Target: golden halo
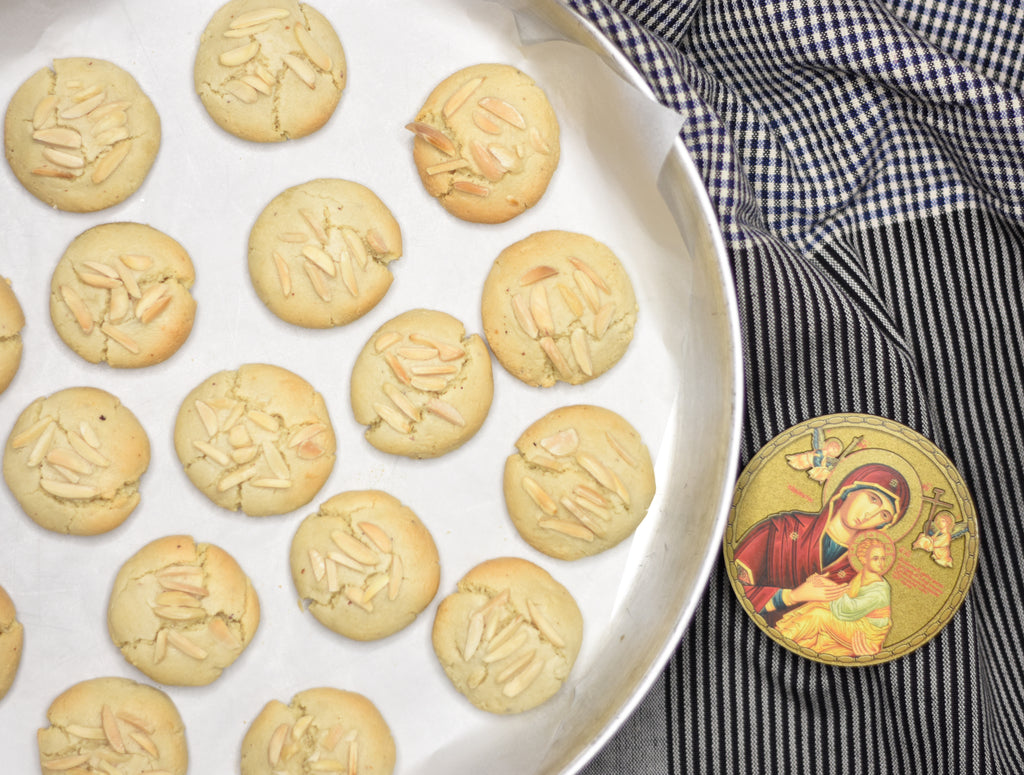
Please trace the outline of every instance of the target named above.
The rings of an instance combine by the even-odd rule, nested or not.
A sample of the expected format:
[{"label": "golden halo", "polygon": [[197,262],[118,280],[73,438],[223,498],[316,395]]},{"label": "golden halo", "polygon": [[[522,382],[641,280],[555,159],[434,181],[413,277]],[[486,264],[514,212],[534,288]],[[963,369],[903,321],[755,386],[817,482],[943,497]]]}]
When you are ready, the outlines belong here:
[{"label": "golden halo", "polygon": [[867,448],[854,451],[841,458],[822,487],[822,508],[831,500],[839,483],[852,471],[864,465],[874,463],[886,465],[900,473],[907,482],[910,492],[910,500],[903,518],[891,528],[885,529],[888,536],[896,543],[913,529],[921,512],[923,500],[923,492],[920,477],[911,463],[901,456],[889,450],[874,448]]}]

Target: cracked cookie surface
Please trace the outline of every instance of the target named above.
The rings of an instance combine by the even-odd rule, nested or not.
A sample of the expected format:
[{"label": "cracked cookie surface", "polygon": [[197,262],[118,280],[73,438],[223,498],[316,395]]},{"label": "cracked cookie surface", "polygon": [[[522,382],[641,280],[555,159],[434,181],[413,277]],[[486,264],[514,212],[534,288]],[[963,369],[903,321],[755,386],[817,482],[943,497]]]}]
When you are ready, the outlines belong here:
[{"label": "cracked cookie surface", "polygon": [[255,634],[260,620],[259,600],[250,580],[229,552],[209,543],[197,543],[189,536],[173,535],[157,539],[145,545],[122,565],[115,579],[108,604],[107,619],[109,635],[127,661],[155,681],[172,685],[202,686],[212,683],[241,655]]},{"label": "cracked cookie surface", "polygon": [[414,458],[433,458],[454,450],[469,440],[481,427],[489,411],[493,397],[493,376],[490,355],[481,336],[467,333],[462,323],[451,315],[436,310],[414,309],[401,314],[381,326],[370,338],[356,359],[351,376],[351,404],[357,421],[366,427],[365,436],[372,445],[382,451]]},{"label": "cracked cookie surface", "polygon": [[483,286],[481,308],[484,333],[495,357],[509,373],[531,386],[549,387],[559,382],[583,384],[605,373],[621,360],[632,340],[637,318],[638,306],[631,281],[619,259],[607,246],[584,234],[558,230],[537,232],[505,248],[494,261]]},{"label": "cracked cookie surface", "polygon": [[175,424],[174,442],[177,455],[190,481],[216,505],[254,517],[287,513],[308,503],[322,487],[334,467],[336,447],[335,433],[322,396],[305,379],[284,368],[268,364],[245,364],[236,370],[217,372],[193,389],[181,404]]},{"label": "cracked cookie surface", "polygon": [[140,481],[150,462],[150,444],[146,432],[134,414],[113,395],[99,388],[75,386],[35,400],[21,413],[8,438],[4,452],[3,467],[5,481],[27,515],[42,527],[55,532],[79,535],[92,535],[110,531],[124,522],[140,502]]},{"label": "cracked cookie surface", "polygon": [[479,223],[500,223],[508,221],[536,204],[546,191],[560,159],[559,123],[547,96],[530,76],[507,64],[487,63],[467,67],[449,76],[433,89],[414,120],[405,127],[414,134],[413,159],[425,189],[450,213],[463,220]]},{"label": "cracked cookie surface", "polygon": [[91,363],[105,363],[116,368],[140,368],[163,362],[179,350],[191,333],[197,305],[190,291],[195,279],[194,267],[189,255],[177,241],[155,228],[140,223],[118,222],[98,225],[83,232],[72,240],[54,269],[51,281],[50,316],[58,335],[74,352]]},{"label": "cracked cookie surface", "polygon": [[491,713],[508,714],[520,713],[544,703],[560,689],[569,676],[582,643],[583,621],[579,607],[570,592],[546,571],[528,560],[512,557],[503,557],[485,561],[474,567],[458,582],[456,590],[442,601],[437,609],[432,631],[432,642],[436,656],[455,688],[476,706]]},{"label": "cracked cookie surface", "polygon": [[274,142],[304,137],[320,129],[334,113],[346,85],[347,71],[344,49],[331,23],[312,6],[292,0],[231,0],[216,11],[201,36],[194,65],[194,87],[211,118],[226,131],[242,139],[257,142]]},{"label": "cracked cookie surface", "polygon": [[402,255],[402,237],[399,225],[386,205],[369,188],[357,183],[339,179],[316,179],[287,189],[275,197],[258,216],[250,233],[248,248],[249,275],[258,296],[275,315],[289,323],[311,328],[324,328],[344,325],[364,315],[381,300],[391,285],[393,278],[389,264]]},{"label": "cracked cookie surface", "polygon": [[99,677],[76,683],[53,700],[46,713],[49,726],[38,730],[37,741],[42,773],[106,773],[110,775],[143,775],[147,773],[165,773],[169,775],[186,775],[189,760],[185,729],[180,713],[170,697],[160,689],[120,677]]},{"label": "cracked cookie surface", "polygon": [[4,392],[13,380],[20,366],[23,349],[22,331],[25,325],[25,318],[21,306],[9,280],[0,276],[0,395]]},{"label": "cracked cookie surface", "polygon": [[299,692],[286,704],[277,700],[270,700],[252,721],[242,741],[240,768],[241,775],[303,775],[312,772],[389,775],[395,770],[396,746],[391,730],[378,709],[368,698],[355,692],[328,687],[316,687]]},{"label": "cracked cookie surface", "polygon": [[120,203],[134,193],[146,178],[161,144],[161,120],[152,102],[129,73],[113,63],[100,59],[79,57],[53,60],[52,67],[39,69],[19,87],[9,103],[5,117],[5,155],[12,170],[25,189],[49,206],[72,212],[93,212]]},{"label": "cracked cookie surface", "polygon": [[611,548],[632,534],[645,516],[655,493],[654,469],[649,453],[636,429],[616,412],[597,406],[575,405],[556,409],[533,423],[516,442],[516,452],[507,458],[504,471],[503,489],[507,510],[516,529],[531,546],[552,557],[568,560],[594,555]]},{"label": "cracked cookie surface", "polygon": [[18,621],[15,605],[4,588],[0,586],[0,701],[6,695],[13,683],[19,667],[23,648],[24,634],[23,625]]},{"label": "cracked cookie surface", "polygon": [[316,619],[333,631],[356,640],[367,641],[387,637],[408,626],[433,599],[439,586],[440,570],[438,551],[429,530],[411,509],[389,494],[375,489],[340,493],[325,501],[317,511],[303,519],[293,538],[290,551],[291,574],[299,597]]}]

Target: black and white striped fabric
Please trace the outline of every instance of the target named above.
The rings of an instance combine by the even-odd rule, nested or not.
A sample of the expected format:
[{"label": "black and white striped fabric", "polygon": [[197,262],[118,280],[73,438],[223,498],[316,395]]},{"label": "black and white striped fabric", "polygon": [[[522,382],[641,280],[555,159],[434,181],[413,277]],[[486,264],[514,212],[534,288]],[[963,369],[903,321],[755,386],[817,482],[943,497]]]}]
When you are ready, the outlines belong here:
[{"label": "black and white striped fabric", "polygon": [[723,229],[738,297],[745,361],[746,401],[740,466],[773,436],[803,420],[836,412],[863,412],[892,419],[922,432],[953,460],[975,497],[981,543],[980,565],[967,602],[932,642],[893,663],[865,668],[836,668],[801,659],[768,640],[740,609],[722,566],[716,569],[695,617],[659,681],[618,735],[584,769],[585,775],[667,773],[1024,773],[1024,600],[1020,446],[1024,438],[1024,93],[1024,11],[1017,0],[566,0],[574,10],[595,24],[629,56],[660,98],[686,116],[683,139],[702,173]]}]

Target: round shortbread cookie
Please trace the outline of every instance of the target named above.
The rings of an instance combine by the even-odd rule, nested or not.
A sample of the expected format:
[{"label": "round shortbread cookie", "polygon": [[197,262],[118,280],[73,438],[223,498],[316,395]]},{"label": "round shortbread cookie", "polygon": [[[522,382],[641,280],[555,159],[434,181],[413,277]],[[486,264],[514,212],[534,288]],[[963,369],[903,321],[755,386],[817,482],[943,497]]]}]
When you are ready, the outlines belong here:
[{"label": "round shortbread cookie", "polygon": [[114,63],[94,58],[70,58],[54,60],[52,68],[41,68],[19,87],[8,105],[5,118],[5,152],[9,164],[16,177],[29,192],[48,205],[65,211],[92,212],[120,203],[136,191],[147,176],[161,144],[161,124],[157,110],[132,76]]},{"label": "round shortbread cookie", "polygon": [[481,307],[484,332],[493,354],[507,371],[528,385],[549,387],[558,382],[581,384],[604,374],[621,359],[633,337],[638,308],[631,281],[616,255],[605,245],[586,235],[558,230],[537,232],[503,250],[493,263],[483,287]]},{"label": "round shortbread cookie", "polygon": [[457,590],[442,601],[437,609],[432,634],[433,649],[454,687],[480,709],[497,714],[519,713],[540,705],[554,695],[568,678],[582,643],[583,621],[579,607],[570,592],[540,567],[524,559],[507,557],[485,561],[472,569],[458,582]]},{"label": "round shortbread cookie", "polygon": [[517,452],[507,458],[504,471],[504,495],[508,512],[516,529],[531,546],[552,557],[568,560],[594,555],[613,547],[633,533],[646,514],[655,493],[654,471],[650,455],[639,434],[625,419],[611,410],[591,405],[575,405],[556,409],[532,424],[516,442]]},{"label": "round shortbread cookie", "polygon": [[196,487],[218,506],[256,516],[283,514],[307,504],[323,486],[334,467],[336,446],[335,433],[322,396],[305,379],[281,367],[265,364],[246,364],[233,371],[221,371],[208,378],[191,391],[179,408],[174,431],[174,447],[187,475]]},{"label": "round shortbread cookie", "polygon": [[5,589],[0,586],[0,701],[6,695],[12,685],[19,667],[23,648],[24,632],[23,625],[18,621],[14,604]]},{"label": "round shortbread cookie", "polygon": [[[101,677],[83,681],[70,687],[53,700],[47,712],[49,726],[38,730],[37,741],[42,772],[118,772],[124,775],[139,775],[158,772],[170,775],[186,775],[189,759],[185,727],[181,716],[172,699],[161,689],[120,677]],[[105,769],[111,762],[117,762],[116,769]],[[94,767],[90,762],[103,762]]]},{"label": "round shortbread cookie", "polygon": [[311,771],[389,775],[395,770],[396,746],[390,729],[377,707],[366,697],[355,692],[319,686],[296,693],[287,705],[277,700],[269,701],[253,720],[241,743],[240,775],[300,775]]},{"label": "round shortbread cookie", "polygon": [[144,546],[125,562],[117,573],[108,602],[107,621],[109,636],[128,662],[152,679],[165,684],[183,686],[201,686],[210,684],[238,659],[253,638],[260,622],[260,605],[251,581],[231,555],[219,547],[206,543],[197,543],[189,536],[173,535],[156,539]]},{"label": "round shortbread cookie", "polygon": [[216,11],[201,36],[194,64],[195,89],[211,118],[226,131],[247,141],[274,142],[303,137],[321,128],[333,115],[345,87],[347,75],[345,53],[337,34],[330,22],[310,5],[292,0],[230,0]]},{"label": "round shortbread cookie", "polygon": [[356,420],[367,427],[365,436],[372,445],[382,451],[414,458],[434,458],[463,445],[478,431],[488,414],[493,397],[493,376],[490,356],[481,336],[467,334],[462,323],[446,313],[434,310],[414,309],[401,314],[384,324],[373,334],[356,359],[351,378],[351,401]]},{"label": "round shortbread cookie", "polygon": [[249,274],[257,295],[276,316],[290,323],[311,328],[324,328],[344,325],[364,315],[382,299],[394,279],[388,265],[402,255],[402,237],[399,225],[386,205],[369,189],[358,183],[337,179],[318,179],[289,188],[274,198],[257,218],[249,236],[248,259]]},{"label": "round shortbread cookie", "polygon": [[0,393],[4,392],[12,381],[20,366],[23,349],[22,331],[25,325],[25,320],[23,311],[8,279],[0,277]]},{"label": "round shortbread cookie", "polygon": [[449,76],[432,91],[414,121],[406,126],[416,135],[412,156],[426,191],[438,200],[447,211],[463,220],[479,223],[500,223],[512,219],[537,203],[544,194],[558,164],[560,154],[559,123],[545,92],[527,75],[510,65],[489,63],[468,67]]},{"label": "round shortbread cookie", "polygon": [[6,483],[26,514],[42,527],[55,532],[79,535],[92,535],[110,531],[124,522],[140,502],[139,481],[150,463],[150,444],[147,434],[135,415],[112,394],[95,387],[73,387],[36,399],[19,416],[9,435],[4,452],[3,471]]},{"label": "round shortbread cookie", "polygon": [[301,602],[305,603],[315,618],[331,630],[355,640],[366,641],[384,638],[408,626],[436,595],[440,578],[440,566],[437,548],[429,531],[413,511],[388,493],[375,490],[345,492],[334,496],[322,504],[317,512],[306,517],[299,526],[291,543],[290,558],[292,577]]},{"label": "round shortbread cookie", "polygon": [[90,363],[104,362],[116,368],[140,368],[162,362],[177,352],[191,333],[197,305],[190,292],[195,279],[194,267],[189,255],[177,241],[153,227],[141,223],[119,222],[99,225],[82,232],[68,246],[51,276],[50,315],[58,335],[72,350]]}]

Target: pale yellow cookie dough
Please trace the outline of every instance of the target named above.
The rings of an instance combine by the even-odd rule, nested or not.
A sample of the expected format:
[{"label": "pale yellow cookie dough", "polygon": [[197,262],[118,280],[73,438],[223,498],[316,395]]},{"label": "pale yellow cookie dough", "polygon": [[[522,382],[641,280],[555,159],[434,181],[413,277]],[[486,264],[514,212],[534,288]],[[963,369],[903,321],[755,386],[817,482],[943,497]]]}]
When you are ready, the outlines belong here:
[{"label": "pale yellow cookie dough", "polygon": [[150,462],[150,444],[147,434],[135,415],[112,394],[95,387],[72,387],[35,400],[19,415],[8,437],[3,458],[4,480],[26,514],[42,527],[55,532],[79,535],[92,535],[110,531],[123,523],[140,502],[140,481]]},{"label": "pale yellow cookie dough", "polygon": [[613,547],[632,534],[646,515],[655,493],[654,469],[648,450],[635,428],[619,414],[599,406],[577,405],[554,409],[531,425],[516,442],[516,450],[505,463],[503,489],[507,510],[517,531],[531,546],[552,557],[568,560],[594,555]]},{"label": "pale yellow cookie dough", "polygon": [[416,117],[406,128],[414,133],[413,159],[424,187],[450,213],[463,220],[479,223],[500,223],[510,220],[536,204],[543,197],[560,159],[559,122],[545,92],[528,75],[507,64],[487,63],[467,67],[449,76],[434,88]]},{"label": "pale yellow cookie dough", "polygon": [[408,626],[435,596],[440,581],[440,566],[437,548],[428,529],[412,510],[390,494],[377,490],[343,492],[325,501],[317,511],[304,519],[293,537],[290,554],[291,573],[299,597],[318,621],[339,634],[360,641],[376,640],[393,634]]},{"label": "pale yellow cookie dough", "polygon": [[216,505],[254,517],[287,513],[308,503],[324,485],[334,466],[336,446],[335,433],[322,396],[305,379],[284,368],[268,364],[246,364],[233,371],[221,371],[204,380],[186,396],[179,409],[174,430],[174,447],[187,475],[196,487]]},{"label": "pale yellow cookie dough", "polygon": [[458,582],[457,589],[439,604],[432,632],[433,647],[439,661],[455,688],[480,709],[497,714],[518,714],[546,702],[560,689],[568,678],[581,647],[583,632],[582,614],[572,594],[545,570],[523,558],[505,557],[484,561],[472,569]]},{"label": "pale yellow cookie dough", "polygon": [[351,402],[356,420],[367,428],[364,435],[372,445],[382,451],[414,458],[433,458],[454,450],[469,440],[481,427],[489,411],[493,397],[493,377],[490,356],[481,336],[467,333],[462,323],[452,316],[436,310],[414,309],[401,314],[384,324],[370,337],[354,364],[351,381]]},{"label": "pale yellow cookie dough", "polygon": [[241,656],[255,634],[260,620],[259,600],[250,579],[229,553],[215,545],[195,542],[190,536],[172,535],[157,539],[145,545],[126,561],[117,573],[108,602],[107,621],[109,635],[127,661],[152,679],[164,684],[184,686],[202,686],[210,684]]},{"label": "pale yellow cookie dough", "polygon": [[132,76],[118,65],[101,59],[77,57],[54,60],[52,67],[40,69],[19,87],[7,108],[5,119],[5,154],[12,171],[29,193],[56,209],[75,212],[94,212],[122,202],[139,188],[148,175],[161,144],[161,124],[156,108]]},{"label": "pale yellow cookie dough", "polygon": [[605,245],[586,235],[560,230],[549,230],[533,234],[505,248],[493,262],[482,289],[481,309],[484,332],[493,354],[507,371],[530,386],[550,387],[558,382],[581,384],[601,376],[621,360],[632,340],[639,308],[629,276],[615,254]]},{"label": "pale yellow cookie dough", "polygon": [[12,686],[20,664],[23,649],[24,637],[24,627],[18,619],[15,605],[4,588],[0,586],[0,700],[2,700]]},{"label": "pale yellow cookie dough", "polygon": [[0,395],[4,392],[13,380],[20,366],[23,349],[23,341],[21,333],[25,325],[25,319],[23,311],[8,279],[0,277]]},{"label": "pale yellow cookie dough", "polygon": [[[49,726],[38,730],[37,737],[40,765],[44,774],[65,773],[117,772],[126,775],[142,775],[146,773],[164,773],[168,775],[184,775],[188,772],[189,755],[185,728],[182,717],[171,698],[158,688],[120,677],[99,677],[82,681],[70,687],[52,701],[46,714]],[[106,769],[111,762],[117,762],[117,769]]]},{"label": "pale yellow cookie dough", "polygon": [[368,188],[358,183],[339,179],[317,179],[287,189],[275,197],[261,212],[250,233],[248,249],[249,276],[258,296],[275,315],[289,323],[312,328],[323,328],[345,325],[362,316],[378,304],[392,284],[391,262],[402,256],[402,236],[399,225],[386,205]]},{"label": "pale yellow cookie dough", "polygon": [[216,11],[201,36],[194,64],[194,86],[209,115],[223,129],[242,139],[259,142],[273,142],[304,137],[320,129],[334,113],[345,87],[347,75],[345,53],[335,30],[328,19],[310,5],[292,0],[231,0]]},{"label": "pale yellow cookie dough", "polygon": [[184,248],[170,236],[146,224],[127,222],[100,224],[79,234],[68,246],[55,268],[51,279],[50,316],[58,334],[73,351],[90,363],[104,362],[116,368],[140,368],[163,362],[177,352],[191,334],[197,304],[190,291],[195,279],[193,263]]},{"label": "pale yellow cookie dough", "polygon": [[240,775],[304,775],[311,772],[361,773],[367,775],[392,775],[396,761],[396,744],[389,726],[376,706],[366,697],[355,692],[327,687],[317,687],[298,692],[287,704],[274,700],[269,701],[252,721],[241,743]]}]

